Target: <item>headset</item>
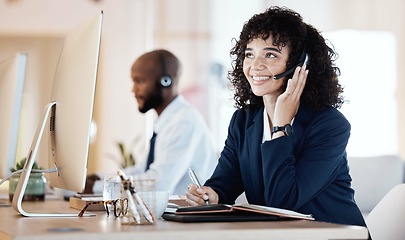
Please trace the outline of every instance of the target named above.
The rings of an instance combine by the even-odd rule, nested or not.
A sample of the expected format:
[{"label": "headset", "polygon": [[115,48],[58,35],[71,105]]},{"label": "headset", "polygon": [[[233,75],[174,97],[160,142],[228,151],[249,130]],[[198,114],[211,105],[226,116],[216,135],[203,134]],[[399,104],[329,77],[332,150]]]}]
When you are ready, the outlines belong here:
[{"label": "headset", "polygon": [[161,64],[161,68],[162,76],[161,76],[159,81],[159,85],[164,88],[167,88],[171,86],[173,81],[172,80],[171,76],[167,73],[166,64],[166,62],[163,55],[160,51],[157,51],[158,54],[160,59]]},{"label": "headset", "polygon": [[304,49],[300,57],[299,61],[297,65],[291,68],[280,74],[274,75],[273,78],[275,80],[277,80],[281,78],[286,76],[291,73],[296,69],[296,67],[300,66],[300,67],[304,65],[304,64],[307,65],[309,61],[309,54],[305,52],[306,48],[304,46]]}]

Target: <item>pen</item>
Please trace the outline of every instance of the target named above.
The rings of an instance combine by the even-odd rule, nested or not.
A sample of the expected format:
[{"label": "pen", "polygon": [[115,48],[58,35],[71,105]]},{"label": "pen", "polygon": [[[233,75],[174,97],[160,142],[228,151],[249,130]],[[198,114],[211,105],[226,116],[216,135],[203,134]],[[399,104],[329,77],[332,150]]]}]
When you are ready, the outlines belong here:
[{"label": "pen", "polygon": [[126,175],[120,168],[117,172],[122,181],[123,186],[128,198],[129,202],[129,207],[132,213],[134,218],[139,225],[141,223],[141,219],[138,211],[137,211],[135,203],[132,197],[132,194],[130,190],[130,186],[131,184]]},{"label": "pen", "polygon": [[148,208],[137,192],[136,193],[135,189],[133,194],[138,202],[140,206],[141,207],[145,217],[150,223],[154,223],[154,219],[153,215]]},{"label": "pen", "polygon": [[[189,168],[189,175],[193,183],[197,185],[198,188],[201,188],[202,186],[194,170],[190,167]],[[209,201],[208,200],[204,200],[207,205],[209,205]]]},{"label": "pen", "polygon": [[138,211],[137,211],[135,203],[132,197],[132,195],[130,191],[131,190],[126,189],[125,191],[126,191],[129,202],[129,206],[137,223],[139,224],[141,223],[141,219]]}]

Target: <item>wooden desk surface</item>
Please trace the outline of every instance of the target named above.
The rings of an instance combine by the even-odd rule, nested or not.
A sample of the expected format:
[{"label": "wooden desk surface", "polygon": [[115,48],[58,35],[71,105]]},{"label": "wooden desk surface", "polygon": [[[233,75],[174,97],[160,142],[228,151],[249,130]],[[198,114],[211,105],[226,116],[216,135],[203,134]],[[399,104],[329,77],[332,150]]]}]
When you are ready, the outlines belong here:
[{"label": "wooden desk surface", "polygon": [[[312,221],[300,220],[273,222],[235,222],[213,223],[181,223],[159,220],[154,225],[121,225],[121,219],[112,216],[108,217],[104,212],[97,212],[97,217],[75,218],[53,218],[23,217],[11,207],[0,207],[0,239],[16,239],[20,240],[31,239],[56,239],[60,240],[83,239],[90,240],[133,239],[145,239],[149,240],[160,239],[168,239],[179,240],[184,239],[203,240],[252,239],[256,240],[265,239],[309,239],[313,240],[336,239],[367,239],[368,233],[367,228],[355,226],[348,226]],[[23,207],[27,212],[53,212],[78,213],[78,210],[69,208],[68,202],[48,200],[44,202],[24,202]]]}]

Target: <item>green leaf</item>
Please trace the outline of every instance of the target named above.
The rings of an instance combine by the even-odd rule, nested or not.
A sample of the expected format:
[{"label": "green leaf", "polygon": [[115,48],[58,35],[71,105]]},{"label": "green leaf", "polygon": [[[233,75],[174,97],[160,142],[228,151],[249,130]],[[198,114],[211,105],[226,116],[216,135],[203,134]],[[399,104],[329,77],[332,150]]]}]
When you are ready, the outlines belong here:
[{"label": "green leaf", "polygon": [[[23,158],[23,159],[16,163],[15,167],[14,168],[10,168],[11,173],[12,172],[16,172],[15,171],[23,169],[25,165],[27,159],[25,158]],[[34,162],[33,165],[32,169],[42,169],[41,166],[40,168],[36,162]]]},{"label": "green leaf", "polygon": [[120,142],[117,142],[117,145],[119,149],[121,156],[122,160],[121,163],[121,167],[126,168],[126,167],[135,165],[135,159],[131,153],[127,153],[127,151],[125,147],[124,143]]}]

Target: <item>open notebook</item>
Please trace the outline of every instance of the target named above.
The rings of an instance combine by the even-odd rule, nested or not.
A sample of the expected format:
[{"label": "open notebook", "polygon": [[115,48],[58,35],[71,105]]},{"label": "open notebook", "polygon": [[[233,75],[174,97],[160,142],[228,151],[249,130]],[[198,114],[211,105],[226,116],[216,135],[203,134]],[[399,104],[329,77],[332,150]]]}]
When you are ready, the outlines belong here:
[{"label": "open notebook", "polygon": [[167,220],[183,222],[207,222],[230,221],[267,221],[296,219],[315,220],[311,215],[303,214],[289,210],[250,204],[238,204],[234,205],[220,204],[214,204],[212,205],[182,207],[180,207],[173,213],[164,213],[163,218]]}]

